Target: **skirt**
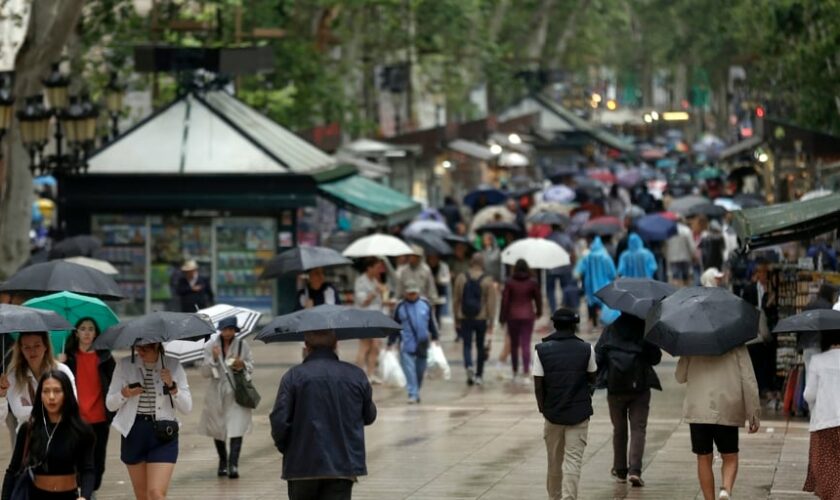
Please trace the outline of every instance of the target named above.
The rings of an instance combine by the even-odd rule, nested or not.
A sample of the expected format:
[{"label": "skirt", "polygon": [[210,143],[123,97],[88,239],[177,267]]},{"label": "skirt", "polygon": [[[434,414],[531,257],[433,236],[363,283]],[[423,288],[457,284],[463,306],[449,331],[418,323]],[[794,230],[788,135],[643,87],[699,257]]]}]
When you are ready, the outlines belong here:
[{"label": "skirt", "polygon": [[837,473],[840,460],[840,427],[833,427],[810,433],[809,463],[806,480],[803,490],[814,494],[822,500],[840,500],[840,477]]}]

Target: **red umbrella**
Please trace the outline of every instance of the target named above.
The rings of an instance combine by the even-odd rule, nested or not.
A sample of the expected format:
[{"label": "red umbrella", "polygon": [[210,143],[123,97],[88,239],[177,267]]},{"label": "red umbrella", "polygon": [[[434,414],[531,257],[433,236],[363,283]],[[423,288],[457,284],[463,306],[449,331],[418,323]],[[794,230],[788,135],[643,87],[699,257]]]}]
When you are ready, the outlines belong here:
[{"label": "red umbrella", "polygon": [[681,217],[677,214],[669,211],[663,211],[665,212],[660,212],[656,214],[664,218],[673,221],[677,221]]},{"label": "red umbrella", "polygon": [[588,177],[602,182],[606,184],[615,184],[616,178],[614,174],[608,170],[601,169],[599,170],[593,170],[587,173]]}]

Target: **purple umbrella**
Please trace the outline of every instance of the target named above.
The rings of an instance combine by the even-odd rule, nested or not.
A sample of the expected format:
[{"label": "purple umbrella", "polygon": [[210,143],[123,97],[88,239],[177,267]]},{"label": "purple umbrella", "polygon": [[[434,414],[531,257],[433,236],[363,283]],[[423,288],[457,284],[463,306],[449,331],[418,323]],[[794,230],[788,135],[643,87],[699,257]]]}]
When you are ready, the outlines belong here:
[{"label": "purple umbrella", "polygon": [[417,220],[426,221],[432,221],[445,222],[445,218],[440,213],[437,209],[431,208],[427,208],[422,211],[416,218]]},{"label": "purple umbrella", "polygon": [[639,184],[642,180],[642,174],[640,170],[636,168],[631,168],[633,169],[628,169],[619,171],[616,175],[616,180],[618,184],[622,186],[627,188],[631,188]]},{"label": "purple umbrella", "polygon": [[574,190],[564,185],[553,185],[544,191],[543,196],[543,200],[549,202],[568,203],[573,201],[576,195]]}]

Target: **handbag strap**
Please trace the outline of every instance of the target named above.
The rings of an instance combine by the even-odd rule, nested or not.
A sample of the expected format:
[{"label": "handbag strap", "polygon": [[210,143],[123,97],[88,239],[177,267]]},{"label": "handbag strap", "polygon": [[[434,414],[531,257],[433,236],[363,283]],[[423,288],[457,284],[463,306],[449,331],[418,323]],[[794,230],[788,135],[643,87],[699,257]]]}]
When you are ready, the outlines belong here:
[{"label": "handbag strap", "polygon": [[20,471],[24,471],[27,467],[27,464],[30,458],[30,444],[31,440],[32,430],[34,423],[31,418],[27,426],[27,431],[24,443],[24,448],[21,463]]}]

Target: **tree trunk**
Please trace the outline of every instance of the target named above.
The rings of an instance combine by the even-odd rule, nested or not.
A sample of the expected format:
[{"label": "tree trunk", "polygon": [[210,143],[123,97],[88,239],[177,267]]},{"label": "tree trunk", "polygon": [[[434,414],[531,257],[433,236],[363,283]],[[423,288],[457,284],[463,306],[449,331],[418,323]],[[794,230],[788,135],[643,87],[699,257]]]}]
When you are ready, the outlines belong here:
[{"label": "tree trunk", "polygon": [[528,64],[536,69],[543,53],[546,42],[549,29],[550,13],[555,3],[555,0],[542,0],[538,9],[533,16],[534,21],[531,25],[536,25],[537,27],[527,46],[526,56]]},{"label": "tree trunk", "polygon": [[555,69],[559,67],[566,52],[568,44],[576,32],[578,24],[577,23],[579,16],[585,12],[591,3],[591,0],[579,0],[576,8],[573,9],[567,18],[566,23],[560,36],[558,37],[553,56],[547,69]]},{"label": "tree trunk", "polygon": [[[29,157],[22,145],[17,120],[14,120],[6,138],[7,152],[2,170],[4,175],[0,179],[0,277],[9,277],[29,256],[29,236],[33,190],[31,176],[28,169]],[[30,20],[27,38],[16,58],[14,92],[18,104],[22,102],[24,97],[40,92],[42,79],[51,63],[59,59],[65,44],[76,25],[84,4],[84,0],[34,0]]]}]

